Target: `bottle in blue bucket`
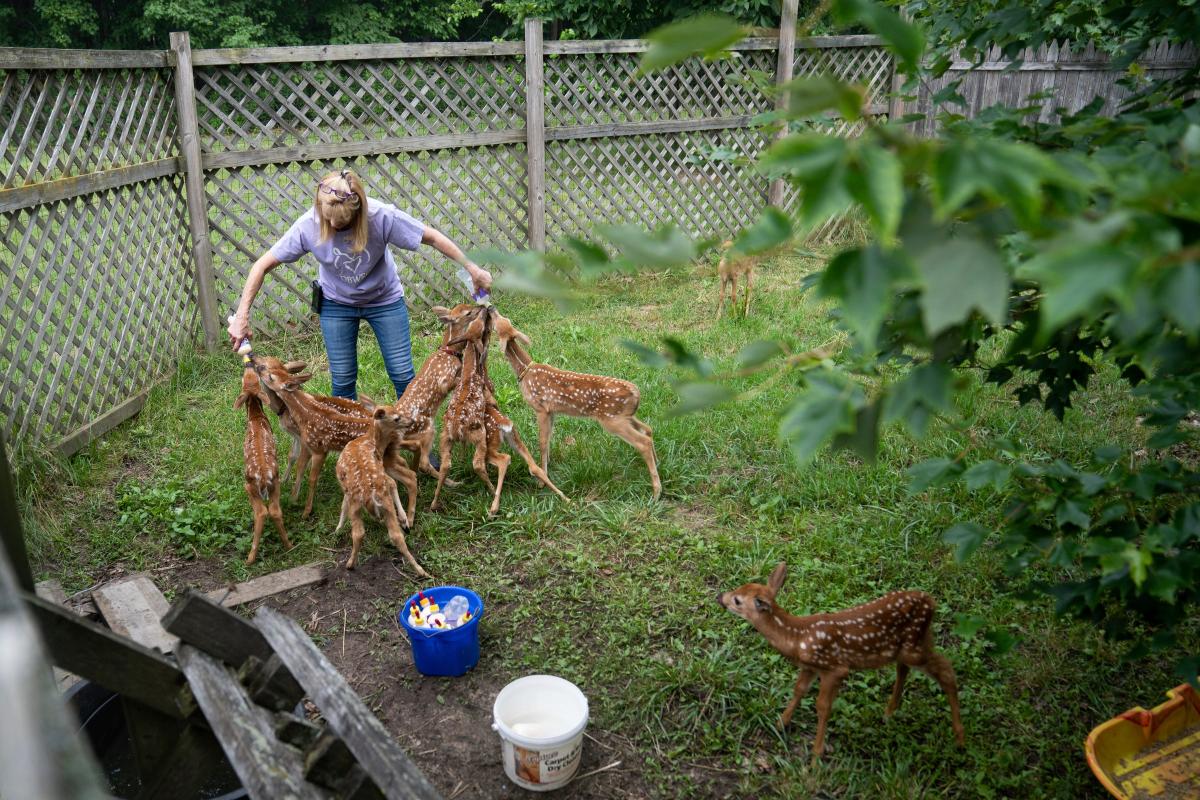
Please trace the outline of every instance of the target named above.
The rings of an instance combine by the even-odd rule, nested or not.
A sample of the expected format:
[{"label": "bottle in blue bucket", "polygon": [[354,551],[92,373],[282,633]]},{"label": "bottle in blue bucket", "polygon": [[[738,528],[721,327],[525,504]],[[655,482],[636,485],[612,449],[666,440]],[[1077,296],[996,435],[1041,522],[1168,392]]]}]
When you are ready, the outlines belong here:
[{"label": "bottle in blue bucket", "polygon": [[[463,587],[449,585],[429,588],[412,595],[399,610],[398,619],[409,637],[415,664],[419,672],[428,676],[461,676],[477,665],[480,653],[478,625],[484,610],[482,599],[474,592]],[[420,601],[422,595],[443,609],[458,610],[452,602],[458,595],[465,598],[470,618],[458,627],[435,629],[413,626],[409,620],[409,608]]]}]

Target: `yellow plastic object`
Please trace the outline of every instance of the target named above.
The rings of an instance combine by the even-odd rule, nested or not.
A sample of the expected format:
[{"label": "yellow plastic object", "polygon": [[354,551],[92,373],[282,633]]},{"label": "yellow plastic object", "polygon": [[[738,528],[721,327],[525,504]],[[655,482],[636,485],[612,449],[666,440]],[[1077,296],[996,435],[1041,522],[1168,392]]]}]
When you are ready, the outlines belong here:
[{"label": "yellow plastic object", "polygon": [[1190,685],[1183,684],[1167,692],[1169,700],[1149,711],[1138,707],[1098,725],[1088,736],[1085,747],[1089,766],[1100,781],[1113,796],[1127,800],[1179,800],[1183,798],[1200,798],[1200,698]]}]

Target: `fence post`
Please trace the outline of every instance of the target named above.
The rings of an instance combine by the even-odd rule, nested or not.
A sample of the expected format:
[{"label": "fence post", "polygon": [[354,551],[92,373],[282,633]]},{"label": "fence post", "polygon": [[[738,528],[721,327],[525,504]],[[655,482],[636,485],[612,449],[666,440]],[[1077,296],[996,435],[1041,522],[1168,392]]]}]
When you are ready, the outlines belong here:
[{"label": "fence post", "polygon": [[[792,79],[798,8],[798,0],[783,0],[779,32],[777,68],[775,83],[778,88]],[[782,206],[785,183],[783,179],[776,179],[771,182],[768,193],[768,204],[778,207]],[[789,102],[786,93],[780,92],[776,99],[776,110],[784,110]],[[786,122],[776,138],[781,138],[788,132]]]},{"label": "fence post", "polygon": [[542,19],[526,18],[524,28],[526,71],[526,118],[528,185],[528,239],[530,248],[540,251],[545,250],[545,144],[544,109],[543,41]]},{"label": "fence post", "polygon": [[170,39],[172,60],[175,71],[176,105],[181,147],[185,165],[185,180],[189,222],[192,244],[192,263],[196,280],[197,296],[207,351],[215,350],[222,330],[216,308],[217,304],[207,215],[207,211],[194,90],[194,83],[189,32],[171,32]]}]

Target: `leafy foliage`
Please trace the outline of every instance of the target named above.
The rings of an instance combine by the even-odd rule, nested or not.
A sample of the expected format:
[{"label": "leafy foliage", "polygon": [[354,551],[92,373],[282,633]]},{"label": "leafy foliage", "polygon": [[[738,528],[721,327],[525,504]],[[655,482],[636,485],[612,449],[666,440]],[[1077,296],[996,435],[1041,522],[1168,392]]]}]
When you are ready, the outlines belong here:
[{"label": "leafy foliage", "polygon": [[[1148,84],[1114,117],[1101,116],[1098,101],[1050,125],[1027,122],[1028,109],[991,108],[974,120],[943,112],[938,137],[917,140],[900,123],[867,119],[864,135],[850,142],[797,125],[763,154],[756,165],[766,176],[786,178],[800,189],[802,203],[790,226],[771,208],[742,237],[773,229],[799,236],[846,208],[860,207],[874,240],[845,248],[806,284],[831,301],[850,344],[835,354],[822,349],[800,356],[758,347],[749,371],[792,375],[798,391],[780,416],[779,433],[802,465],[828,444],[873,458],[881,425],[899,423],[919,437],[939,415],[963,433],[969,444],[959,452],[918,463],[908,471],[914,493],[955,486],[998,495],[999,520],[959,520],[944,535],[960,560],[994,543],[1012,577],[1053,598],[1058,612],[1090,619],[1114,637],[1132,639],[1131,656],[1171,648],[1200,591],[1200,455],[1195,448],[1200,392],[1200,185],[1196,170],[1200,128],[1195,69],[1178,78]],[[1099,369],[1117,369],[1141,413],[1147,442],[1115,441],[1088,464],[1044,463],[1007,438],[974,427],[958,401],[973,374],[1010,389],[1017,404],[1037,404],[1062,421]],[[1130,26],[1127,56],[1154,36],[1188,40],[1200,31],[1196,10],[1158,2],[1089,4],[976,5],[970,28],[947,23],[948,8],[922,6],[933,25],[932,71],[944,68],[946,46],[958,41],[977,48],[992,39],[1011,49],[1045,40],[1036,14],[1065,8],[1076,23],[1085,11],[1105,24]],[[918,27],[871,0],[837,0],[830,5],[834,20],[868,29],[883,38],[912,80],[921,79],[925,39]],[[827,77],[801,79],[781,88],[792,102],[766,120],[777,127],[834,111],[849,120],[863,117],[862,89]],[[727,402],[734,393],[701,385],[728,386],[727,378],[697,370],[681,387],[684,411]],[[655,36],[662,49],[650,66],[663,66],[665,52],[681,58],[724,40],[709,21],[703,44],[675,40],[684,26],[665,28]],[[670,344],[662,354],[642,348],[643,360],[682,367],[707,361]],[[690,254],[679,244],[647,264],[684,263]],[[608,230],[609,241],[621,246],[648,234]],[[1012,646],[1009,633],[991,632],[995,646]]]}]

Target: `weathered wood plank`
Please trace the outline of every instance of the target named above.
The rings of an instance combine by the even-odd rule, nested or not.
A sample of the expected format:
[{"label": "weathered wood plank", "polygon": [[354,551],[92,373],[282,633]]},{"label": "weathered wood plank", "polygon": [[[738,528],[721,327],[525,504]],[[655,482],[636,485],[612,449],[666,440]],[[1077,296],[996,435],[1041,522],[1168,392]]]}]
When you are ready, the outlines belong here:
[{"label": "weathered wood plank", "polygon": [[0,69],[96,69],[117,68],[166,67],[168,63],[166,51],[116,50],[100,50],[0,47]]},{"label": "weathered wood plank", "polygon": [[226,665],[190,645],[182,644],[178,650],[179,662],[198,703],[240,780],[253,798],[289,797],[303,800],[330,797],[328,792],[303,780],[303,765],[299,752],[275,739],[272,713],[256,706]]},{"label": "weathered wood plank", "polygon": [[189,225],[192,242],[192,263],[196,284],[196,292],[207,351],[212,352],[216,349],[222,330],[216,308],[215,278],[213,273],[211,244],[209,234],[203,170],[196,112],[194,84],[189,33],[172,32],[169,37],[175,66],[175,89],[181,152],[185,162],[185,182]]},{"label": "weathered wood plank", "polygon": [[327,577],[324,570],[317,564],[309,564],[269,574],[235,585],[232,589],[224,588],[205,593],[206,597],[226,607],[233,607],[286,591],[323,582]]},{"label": "weathered wood plank", "polygon": [[161,654],[76,615],[71,611],[29,593],[22,593],[22,597],[36,620],[44,642],[54,664],[113,691],[138,701],[173,718],[182,719],[184,715],[175,702],[184,677],[175,665]]},{"label": "weathered wood plank", "polygon": [[273,711],[287,711],[293,709],[303,698],[305,692],[276,654],[272,654],[265,663],[254,657],[247,658],[238,672],[238,677],[246,688],[251,699],[258,705]]},{"label": "weathered wood plank", "polygon": [[234,667],[239,667],[251,656],[264,663],[271,658],[272,650],[259,630],[252,623],[195,590],[189,590],[183,597],[177,600],[162,619],[163,627],[182,641],[198,648]]},{"label": "weathered wood plank", "polygon": [[549,141],[620,136],[629,136],[749,127],[752,118],[749,114],[726,117],[595,124],[589,125],[559,126],[546,127],[545,138]]},{"label": "weathered wood plank", "polygon": [[106,584],[94,590],[92,595],[99,611],[111,630],[150,648],[166,653],[173,652],[179,640],[164,629],[160,621],[170,608],[166,599],[148,577],[141,575],[117,582]]},{"label": "weathered wood plank", "polygon": [[96,419],[82,426],[74,432],[60,440],[53,449],[61,455],[70,456],[84,448],[87,444],[95,440],[120,424],[138,414],[144,405],[151,389],[147,388],[137,393]]},{"label": "weathered wood plank", "polygon": [[523,143],[526,138],[525,130],[510,130],[400,137],[389,137],[366,141],[351,141],[307,144],[255,150],[208,153],[203,156],[203,163],[206,170],[291,162],[330,159],[454,148]]},{"label": "weathered wood plank", "polygon": [[540,251],[545,250],[545,148],[544,101],[543,42],[542,19],[527,18],[524,25],[526,81],[526,135],[528,225],[527,232],[529,248]]},{"label": "weathered wood plank", "polygon": [[249,64],[421,58],[473,57],[519,55],[524,51],[520,42],[423,42],[419,43],[391,43],[257,48],[228,48],[197,50],[193,51],[194,66],[212,66],[238,64]]},{"label": "weathered wood plank", "polygon": [[256,613],[255,622],[273,648],[307,692],[326,719],[330,728],[343,740],[358,762],[389,799],[410,798],[414,800],[427,800],[440,797],[439,793],[390,736],[383,726],[295,621],[268,607],[262,607]]}]

